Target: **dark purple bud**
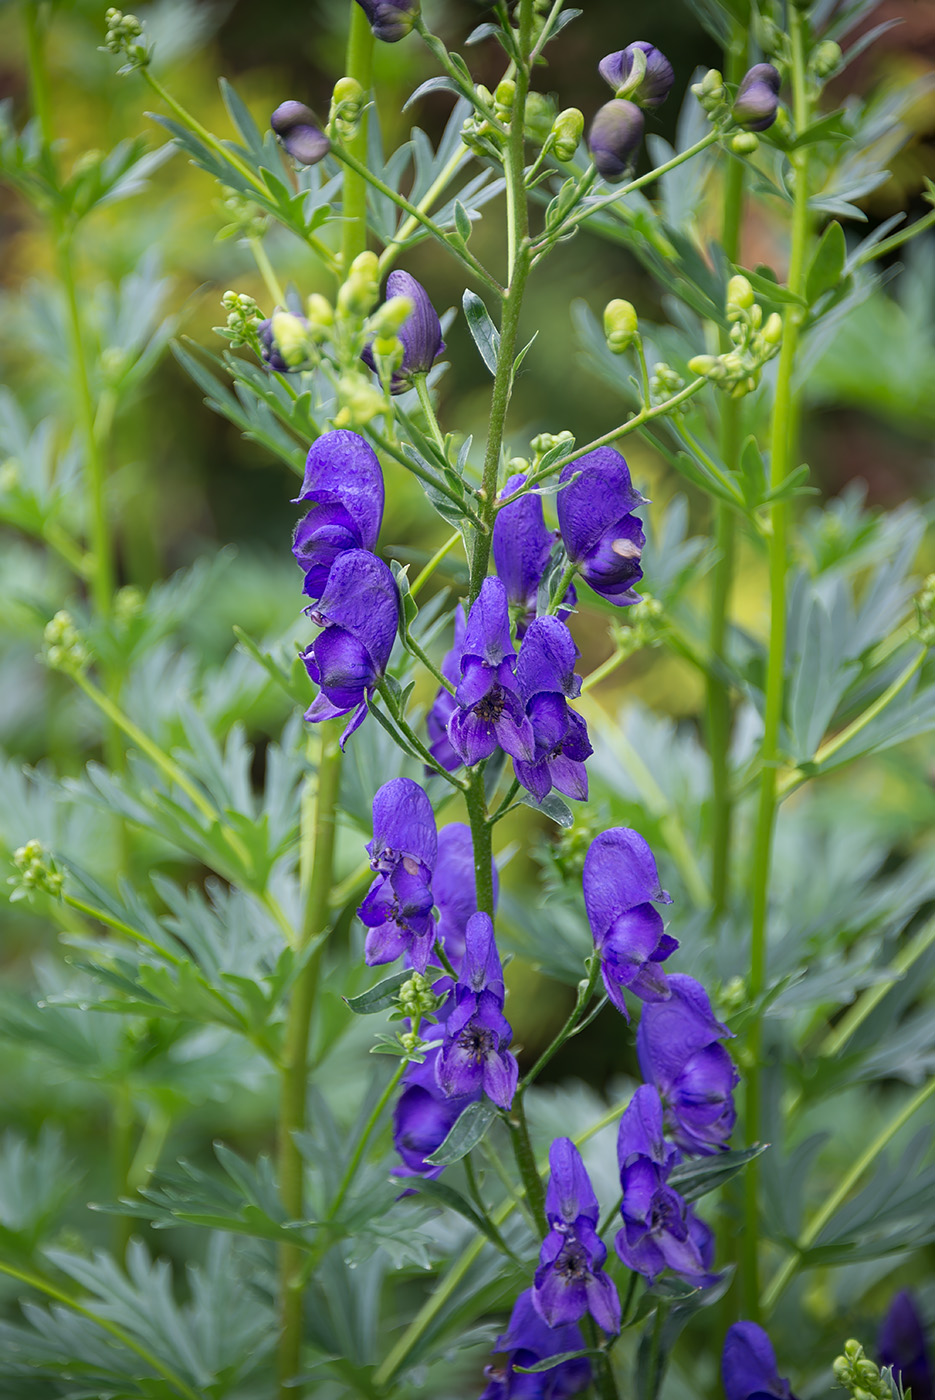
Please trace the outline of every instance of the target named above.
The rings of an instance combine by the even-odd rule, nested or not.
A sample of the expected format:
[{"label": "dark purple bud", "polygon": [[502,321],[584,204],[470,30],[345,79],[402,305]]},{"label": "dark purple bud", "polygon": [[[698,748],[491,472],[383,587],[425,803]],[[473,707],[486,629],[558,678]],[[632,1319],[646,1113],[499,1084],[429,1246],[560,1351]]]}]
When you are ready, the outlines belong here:
[{"label": "dark purple bud", "polygon": [[660,966],[679,945],[675,939],[665,933],[662,919],[650,901],[670,903],[671,899],[660,887],[654,859],[645,840],[631,829],[611,828],[592,841],[583,866],[583,887],[586,908],[608,997],[628,1020],[624,988],[646,1001],[661,1001],[669,997],[668,981]]},{"label": "dark purple bud", "polygon": [[420,14],[420,0],[357,0],[366,15],[374,36],[385,42],[397,42],[411,31]]},{"label": "dark purple bud", "polygon": [[[385,299],[404,296],[413,302],[414,309],[403,323],[398,332],[398,338],[403,347],[403,359],[398,368],[392,372],[390,383],[391,393],[398,394],[410,389],[413,375],[427,373],[445,348],[440,321],[428,294],[420,283],[406,271],[393,271],[388,277],[385,290]],[[372,349],[369,345],[364,350],[361,357],[372,370],[377,371]]]},{"label": "dark purple bud", "polygon": [[[462,758],[454,749],[448,737],[448,724],[457,707],[456,699],[446,688],[440,687],[426,719],[426,726],[430,742],[429,747],[432,756],[449,772],[461,766]],[[455,687],[461,679],[461,659],[466,623],[463,606],[459,604],[454,614],[454,645],[446,655],[441,666],[442,675]]]},{"label": "dark purple bud", "polygon": [[640,601],[632,586],[642,578],[640,561],[644,540],[640,520],[631,512],[645,500],[633,486],[626,460],[612,448],[604,447],[587,454],[566,466],[560,476],[560,482],[568,482],[557,495],[557,511],[562,538],[569,559],[576,564],[581,575],[595,591],[618,607]]},{"label": "dark purple bud", "polygon": [[320,686],[320,693],[304,716],[312,723],[353,713],[341,739],[341,747],[366,716],[368,696],[384,675],[398,628],[399,594],[389,567],[369,551],[353,549],[337,556],[332,566],[324,593],[309,615],[324,629],[302,656],[310,678]]},{"label": "dark purple bud", "polygon": [[[456,971],[460,969],[465,952],[467,922],[477,911],[473,850],[470,828],[465,823],[451,823],[438,833],[437,861],[433,878],[433,892],[438,913],[436,933]],[[495,909],[498,895],[498,878],[495,864],[491,861],[491,868]]]},{"label": "dark purple bud", "polygon": [[311,166],[322,160],[330,151],[330,141],[324,132],[318,119],[310,108],[295,100],[287,100],[275,109],[270,119],[271,128],[278,137],[288,154],[299,163]]},{"label": "dark purple bud", "polygon": [[493,1352],[506,1354],[506,1365],[490,1365],[484,1370],[488,1383],[479,1400],[568,1400],[587,1388],[591,1381],[591,1366],[586,1357],[575,1357],[546,1370],[530,1374],[515,1372],[514,1367],[529,1367],[549,1358],[583,1350],[585,1345],[582,1333],[576,1325],[549,1326],[534,1308],[531,1289],[518,1295],[507,1330],[494,1344]]},{"label": "dark purple bud", "polygon": [[607,1250],[596,1232],[599,1214],[599,1205],[577,1148],[567,1137],[554,1140],[550,1149],[550,1180],[546,1198],[546,1216],[551,1228],[542,1245],[532,1293],[533,1304],[545,1321],[552,1327],[577,1322],[588,1312],[607,1333],[619,1332],[621,1316],[619,1299],[613,1283],[603,1270]]},{"label": "dark purple bud", "polygon": [[901,1381],[904,1391],[912,1391],[912,1400],[932,1400],[935,1395],[935,1378],[922,1324],[911,1295],[905,1289],[896,1294],[882,1325],[878,1341],[880,1365],[892,1367],[895,1375]]},{"label": "dark purple bud", "polygon": [[615,98],[601,107],[593,119],[588,136],[588,144],[592,160],[600,175],[608,182],[615,182],[625,177],[632,169],[644,135],[644,120],[642,112],[633,102]]},{"label": "dark purple bud", "polygon": [[[517,638],[521,639],[529,623],[535,615],[539,587],[557,537],[545,524],[541,497],[533,491],[498,511],[495,519],[492,550],[497,574],[504,585],[510,609],[522,613],[517,621]],[[525,483],[526,476],[518,473],[507,480],[502,495],[506,498]],[[563,600],[570,609],[577,599],[571,587]],[[568,612],[560,611],[558,615],[563,621]]]},{"label": "dark purple bud", "polygon": [[732,1325],[727,1332],[722,1355],[722,1379],[727,1400],[782,1400],[793,1400],[788,1381],[778,1376],[774,1350],[767,1334],[760,1326],[750,1321],[741,1321]]},{"label": "dark purple bud", "polygon": [[[666,100],[674,81],[674,72],[671,64],[662,52],[646,41],[635,41],[622,50],[609,54],[599,62],[599,73],[620,98],[626,98],[642,107],[653,108],[659,106]],[[636,50],[645,56],[645,71],[640,79],[635,79]]]},{"label": "dark purple bud", "polygon": [[765,130],[773,124],[778,108],[778,96],[781,84],[780,74],[772,64],[762,63],[750,68],[741,81],[732,108],[732,114],[736,122],[747,130],[756,132]]},{"label": "dark purple bud", "polygon": [[318,599],[325,587],[331,567],[337,555],[351,549],[374,550],[382,521],[384,501],[384,484],[380,463],[367,443],[357,433],[342,429],[326,433],[314,443],[308,454],[302,490],[295,502],[311,502],[311,509],[296,528],[292,553],[305,573],[304,592],[312,599]]}]

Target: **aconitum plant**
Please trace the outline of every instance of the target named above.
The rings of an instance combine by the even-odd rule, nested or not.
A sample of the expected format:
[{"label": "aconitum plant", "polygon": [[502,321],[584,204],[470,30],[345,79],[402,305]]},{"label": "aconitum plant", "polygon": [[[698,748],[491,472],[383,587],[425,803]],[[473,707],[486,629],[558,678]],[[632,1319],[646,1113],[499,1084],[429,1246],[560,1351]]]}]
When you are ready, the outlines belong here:
[{"label": "aconitum plant", "polygon": [[[0,1268],[20,1309],[0,1324],[2,1392],[18,1399],[263,1400],[773,1398],[821,1394],[831,1374],[858,1400],[930,1385],[931,1296],[918,1312],[903,1285],[923,1276],[931,1237],[933,851],[927,737],[935,727],[935,580],[914,577],[925,513],[867,511],[858,496],[816,505],[802,422],[813,389],[841,383],[848,326],[888,300],[880,263],[935,223],[935,210],[863,231],[863,204],[910,133],[903,118],[915,94],[841,98],[873,0],[707,0],[699,9],[722,66],[679,75],[666,6],[645,39],[556,0],[500,0],[471,32],[420,0],[328,5],[329,32],[346,29],[344,69],[255,111],[224,81],[233,140],[182,105],[139,18],[108,9],[103,48],[170,143],[152,156],[136,145],[64,165],[52,104],[46,9],[23,0],[31,115],[0,129],[0,171],[52,240],[61,298],[16,326],[59,338],[42,363],[67,363],[68,395],[48,383],[30,406],[59,415],[51,427],[1,399],[3,518],[58,558],[54,595],[29,575],[16,606],[41,617],[55,740],[39,773],[11,777],[9,893],[60,932],[67,957],[36,963],[36,995],[0,997],[0,1022],[28,1087],[45,1055],[62,1085],[49,1122],[107,1121],[113,1171],[88,1171],[98,1211],[88,1226],[55,1138],[9,1139],[0,1153]],[[176,358],[261,463],[272,458],[302,485],[269,474],[262,490],[299,518],[247,583],[239,557],[223,576],[117,588],[147,529],[110,463],[124,444],[113,425],[162,342],[106,347],[132,314],[79,291],[75,240],[93,210],[139,190],[174,150],[201,170],[241,261],[214,344],[179,341]],[[625,249],[607,305],[575,304],[558,350],[531,315],[572,240]],[[570,425],[554,419],[545,371],[575,332],[582,361],[603,383]],[[372,75],[420,74],[404,110],[445,101],[448,124],[387,151],[401,105]],[[566,106],[547,65],[574,33],[583,110]],[[204,614],[234,622],[238,648],[215,663]],[[473,426],[457,387],[478,374],[490,390]],[[667,719],[649,709],[657,666],[672,688]],[[849,1334],[858,1321],[880,1344],[882,1369]],[[265,616],[289,618],[287,636],[253,637]],[[18,459],[44,463],[27,488]]]}]

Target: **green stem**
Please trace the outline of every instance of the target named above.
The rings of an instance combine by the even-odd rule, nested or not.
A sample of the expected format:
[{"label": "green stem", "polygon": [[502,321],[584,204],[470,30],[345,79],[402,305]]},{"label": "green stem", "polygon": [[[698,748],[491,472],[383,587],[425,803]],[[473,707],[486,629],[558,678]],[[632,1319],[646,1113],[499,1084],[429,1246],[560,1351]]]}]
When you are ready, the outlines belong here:
[{"label": "green stem", "polygon": [[131,1192],[138,1192],[147,1186],[158,1164],[172,1124],[171,1116],[160,1108],[155,1106],[150,1109],[127,1175],[127,1186]]},{"label": "green stem", "polygon": [[420,572],[410,587],[410,596],[415,597],[446,557],[462,538],[460,531],[456,530],[436,552]]},{"label": "green stem", "polygon": [[440,452],[442,459],[447,461],[447,451],[444,437],[440,428],[428,388],[426,375],[423,373],[412,376],[419,400],[433,439]]},{"label": "green stem", "polygon": [[[771,504],[769,546],[770,623],[759,799],[753,840],[751,894],[751,951],[749,998],[756,1004],[766,985],[767,929],[772,848],[777,800],[777,772],[785,688],[786,592],[789,514],[788,502],[782,499]],[[787,313],[779,361],[771,429],[771,485],[778,488],[792,469],[796,440],[797,409],[792,384],[803,309],[792,305]],[[741,1272],[746,1316],[755,1322],[759,1315],[759,1175],[757,1161],[750,1163],[745,1175]],[[809,234],[808,183],[810,147],[805,146],[789,156],[795,175],[792,229],[788,289],[804,299]],[[794,5],[789,7],[794,117],[798,131],[807,127],[810,108],[806,70],[803,17]],[[755,1015],[748,1030],[747,1047],[750,1067],[746,1077],[746,1133],[749,1143],[761,1138],[760,1065],[762,1050],[762,1017]]]},{"label": "green stem", "polygon": [[931,920],[893,959],[884,975],[886,979],[864,989],[821,1043],[817,1053],[821,1058],[834,1058],[841,1054],[852,1037],[863,1023],[882,1001],[897,982],[902,979],[915,962],[935,943],[935,920]]},{"label": "green stem", "polygon": [[[366,182],[357,169],[346,169],[344,175],[342,209],[343,216],[342,241],[342,268],[345,278],[355,257],[367,248],[367,193]],[[360,5],[351,3],[345,67],[346,75],[355,79],[368,97],[372,84],[372,69],[374,38],[365,12]],[[368,114],[365,104],[356,133],[347,143],[347,149],[358,164],[366,165]]]},{"label": "green stem", "polygon": [[507,813],[517,794],[521,785],[518,778],[514,778],[502,800],[487,818],[488,825],[494,825]]},{"label": "green stem", "polygon": [[434,757],[425,745],[412,729],[401,713],[395,697],[384,680],[379,683],[377,689],[383,699],[389,713],[410,746],[426,765],[453,786],[463,791],[467,788],[465,782],[446,770]]},{"label": "green stem", "polygon": [[409,1064],[408,1060],[401,1060],[374,1108],[359,1138],[327,1215],[329,1222],[336,1217],[351,1185],[371,1137],[386,1106],[399,1084]]},{"label": "green stem", "polygon": [[860,267],[867,263],[884,257],[929,228],[935,223],[935,209],[933,211],[917,220],[912,224],[869,248],[857,258],[855,266]]},{"label": "green stem", "polygon": [[555,615],[560,609],[577,570],[577,565],[573,562],[569,562],[563,571],[554,590],[550,599],[547,611],[548,615]]},{"label": "green stem", "polygon": [[492,919],[494,914],[494,897],[492,867],[492,830],[488,818],[482,768],[480,764],[470,771],[465,797],[472,837],[477,909],[488,914]]},{"label": "green stem", "polygon": [[181,966],[185,960],[169,951],[150,937],[107,912],[89,904],[83,900],[66,893],[62,895],[63,902],[86,916],[147,947],[174,966]]},{"label": "green stem", "polygon": [[595,989],[600,972],[601,963],[598,956],[594,954],[589,976],[579,982],[575,1004],[565,1023],[552,1042],[542,1053],[531,1069],[524,1077],[521,1088],[525,1088],[534,1081],[565,1042],[573,1036]]},{"label": "green stem", "polygon": [[412,635],[407,628],[403,639],[406,647],[426,668],[435,678],[443,688],[453,695],[455,694],[455,687],[443,674]]},{"label": "green stem", "polygon": [[526,1119],[522,1088],[518,1088],[511,1107],[507,1112],[506,1119],[510,1134],[514,1155],[527,1200],[542,1239],[548,1232],[548,1223],[545,1211],[545,1192],[542,1179],[534,1155]]},{"label": "green stem", "polygon": [[461,509],[467,518],[481,531],[485,528],[485,523],[475,511],[441,478],[436,477],[429,471],[404,453],[384,436],[374,430],[372,424],[367,427],[368,434],[379,449],[391,457],[417,478],[445,496]]},{"label": "green stem", "polygon": [[286,303],[284,293],[267,254],[261,238],[257,237],[249,237],[249,243],[256,263],[274,305],[285,308]]},{"label": "green stem", "polygon": [[[133,1136],[135,1117],[131,1092],[128,1079],[124,1078],[114,1086],[110,1125],[112,1191],[117,1200],[127,1195],[130,1188],[130,1175],[133,1158]],[[115,1256],[123,1262],[132,1231],[132,1220],[128,1215],[115,1217],[113,1240]]]}]

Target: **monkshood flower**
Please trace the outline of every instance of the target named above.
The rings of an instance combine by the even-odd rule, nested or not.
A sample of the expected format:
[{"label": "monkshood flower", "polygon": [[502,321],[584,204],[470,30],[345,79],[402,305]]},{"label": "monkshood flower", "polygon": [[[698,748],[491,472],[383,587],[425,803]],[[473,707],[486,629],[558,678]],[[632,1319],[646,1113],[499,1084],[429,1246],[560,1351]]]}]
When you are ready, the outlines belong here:
[{"label": "monkshood flower", "polygon": [[541,802],[553,786],[566,795],[578,800],[587,800],[588,785],[585,761],[593,751],[588,738],[585,720],[568,706],[567,697],[575,698],[580,692],[582,680],[573,672],[578,650],[568,629],[557,617],[542,617],[533,621],[524,636],[517,661],[516,680],[535,738],[535,756],[532,762],[514,758],[515,777]]},{"label": "monkshood flower", "polygon": [[494,1342],[493,1352],[507,1354],[507,1366],[489,1366],[484,1370],[488,1383],[479,1400],[568,1400],[587,1388],[591,1381],[592,1369],[587,1357],[575,1357],[546,1370],[530,1374],[519,1374],[513,1367],[530,1367],[551,1357],[583,1350],[585,1343],[580,1329],[572,1324],[550,1327],[534,1308],[531,1290],[526,1290],[517,1297],[506,1332]]},{"label": "monkshood flower", "polygon": [[416,781],[400,777],[381,786],[373,800],[373,838],[367,845],[371,867],[378,874],[357,913],[368,930],[365,947],[365,960],[370,966],[391,962],[405,953],[416,970],[423,974],[430,959],[435,937],[431,883],[437,855],[437,840],[434,816],[428,797]]},{"label": "monkshood flower", "polygon": [[[662,52],[646,41],[634,41],[624,49],[605,56],[598,65],[599,73],[619,97],[628,99],[642,107],[655,108],[666,100],[674,81],[674,71],[672,65]],[[634,82],[634,70],[637,66],[636,51],[645,56],[645,72]]]},{"label": "monkshood flower", "polygon": [[622,1195],[621,1213],[624,1225],[615,1238],[616,1251],[627,1267],[645,1276],[650,1284],[667,1268],[699,1287],[711,1282],[712,1238],[710,1230],[697,1218],[681,1196],[666,1183],[678,1151],[664,1141],[662,1105],[657,1091],[645,1084],[636,1091],[622,1118],[618,1133],[618,1157]]},{"label": "monkshood flower", "polygon": [[728,1329],[722,1354],[722,1379],[727,1400],[794,1400],[787,1380],[778,1376],[775,1354],[767,1333],[758,1325],[750,1321],[739,1321]]},{"label": "monkshood flower", "polygon": [[717,1042],[733,1033],[714,1017],[706,991],[698,981],[683,974],[670,974],[667,978],[670,996],[666,1001],[645,1005],[637,1034],[637,1050],[643,1078],[658,1089],[665,1111],[665,1123],[677,1145],[692,1155],[709,1155],[727,1147],[736,1117],[732,1090],[740,1080],[727,1050]]},{"label": "monkshood flower", "polygon": [[932,1400],[935,1395],[935,1376],[921,1321],[910,1293],[903,1289],[894,1297],[880,1331],[878,1341],[879,1360],[881,1365],[891,1367],[906,1391],[911,1388],[912,1400]]},{"label": "monkshood flower", "polygon": [[385,42],[397,42],[410,32],[420,14],[420,0],[357,0],[366,15],[374,36]]},{"label": "monkshood flower", "polygon": [[577,1322],[588,1312],[608,1334],[620,1331],[621,1310],[616,1288],[603,1269],[607,1251],[597,1232],[599,1205],[579,1152],[569,1138],[553,1140],[549,1156],[551,1174],[546,1195],[545,1210],[550,1229],[541,1247],[539,1265],[535,1274],[531,1300],[542,1318],[552,1327]]},{"label": "monkshood flower", "polygon": [[[445,349],[439,318],[429,297],[423,286],[407,272],[399,270],[390,273],[385,287],[385,298],[404,297],[413,302],[413,309],[396,333],[403,348],[403,360],[392,373],[390,381],[391,393],[395,395],[411,388],[413,375],[428,373],[437,358]],[[373,371],[377,369],[371,345],[367,346],[360,356]]]},{"label": "monkshood flower", "polygon": [[349,550],[374,550],[378,538],[384,508],[384,484],[381,466],[374,452],[359,434],[339,428],[325,434],[314,443],[308,454],[302,488],[296,503],[311,503],[311,508],[295,529],[292,551],[305,576],[303,590],[313,601],[321,597],[333,564],[338,555]]},{"label": "monkshood flower", "polygon": [[399,601],[397,586],[388,566],[369,551],[357,549],[339,554],[332,565],[322,598],[308,610],[313,621],[324,629],[302,656],[309,677],[320,686],[320,692],[305,714],[305,719],[313,723],[350,714],[351,718],[341,737],[341,748],[366,716],[369,697],[385,673],[398,627]]},{"label": "monkshood flower", "polygon": [[[437,911],[436,936],[456,971],[460,969],[465,950],[467,922],[477,910],[473,847],[469,825],[451,822],[438,833],[437,859],[433,880],[433,892]],[[498,878],[495,864],[491,860],[491,871],[495,909],[498,896]]]},{"label": "monkshood flower", "polygon": [[588,145],[592,160],[600,175],[608,182],[614,182],[626,176],[632,168],[644,135],[644,119],[641,110],[632,102],[622,99],[614,99],[601,107],[593,119],[588,135]]},{"label": "monkshood flower", "polygon": [[270,119],[270,125],[289,155],[300,164],[313,165],[322,160],[330,151],[330,142],[314,112],[302,103],[294,100],[287,100],[275,109]]},{"label": "monkshood flower", "polygon": [[443,1170],[443,1166],[434,1166],[426,1160],[442,1145],[464,1108],[481,1097],[481,1088],[463,1097],[450,1097],[439,1089],[436,1076],[436,1064],[442,1046],[438,1042],[429,1048],[422,1063],[411,1062],[403,1077],[401,1093],[394,1110],[394,1144],[403,1162],[392,1173],[399,1177],[420,1176],[435,1179]]},{"label": "monkshood flower", "polygon": [[610,828],[595,839],[590,846],[583,867],[583,885],[585,904],[608,997],[626,1019],[630,1019],[623,994],[626,987],[644,1001],[661,1001],[669,997],[668,981],[660,965],[679,946],[676,940],[665,933],[661,915],[652,907],[652,902],[671,904],[671,897],[661,888],[655,862],[647,842],[635,831],[627,828]]},{"label": "monkshood flower", "polygon": [[732,108],[732,114],[735,121],[747,130],[756,132],[768,129],[775,120],[778,107],[778,96],[781,84],[780,74],[774,66],[768,63],[760,63],[750,68],[741,81]]},{"label": "monkshood flower", "polygon": [[490,756],[498,745],[514,759],[531,760],[535,757],[535,745],[531,726],[518,693],[514,672],[516,658],[511,639],[506,591],[500,580],[488,577],[484,581],[479,595],[470,611],[465,631],[460,662],[460,677],[455,696],[458,708],[452,713],[448,726],[448,737],[455,751],[469,767]]},{"label": "monkshood flower", "polygon": [[[545,526],[542,498],[534,492],[530,492],[498,511],[494,524],[492,549],[496,572],[505,588],[509,606],[516,619],[516,636],[521,640],[530,621],[535,617],[539,587],[557,536]],[[508,479],[501,495],[507,498],[526,483],[526,474],[515,474]],[[557,616],[563,621],[576,601],[575,590],[569,587]]]},{"label": "monkshood flower", "polygon": [[503,1015],[504,983],[492,922],[486,913],[477,912],[468,921],[465,934],[465,951],[458,977],[452,993],[453,1006],[444,1022],[444,1042],[436,1063],[436,1082],[448,1097],[464,1098],[481,1090],[500,1108],[510,1108],[518,1081],[518,1066],[515,1056],[507,1049],[512,1038],[511,1027]]},{"label": "monkshood flower", "polygon": [[632,485],[627,464],[621,454],[608,447],[602,447],[568,464],[560,474],[560,482],[568,482],[557,495],[557,511],[561,535],[569,559],[592,589],[615,605],[622,606],[638,602],[640,598],[631,587],[643,577],[640,562],[644,537],[639,518],[631,512],[645,500]]},{"label": "monkshood flower", "polygon": [[[453,771],[461,765],[463,759],[454,749],[448,736],[448,723],[458,707],[454,696],[445,687],[440,687],[426,718],[426,726],[430,742],[429,749],[435,760],[448,771]],[[454,615],[454,643],[441,664],[441,672],[452,685],[456,686],[461,678],[460,664],[466,626],[466,619],[463,606],[459,604]]]}]

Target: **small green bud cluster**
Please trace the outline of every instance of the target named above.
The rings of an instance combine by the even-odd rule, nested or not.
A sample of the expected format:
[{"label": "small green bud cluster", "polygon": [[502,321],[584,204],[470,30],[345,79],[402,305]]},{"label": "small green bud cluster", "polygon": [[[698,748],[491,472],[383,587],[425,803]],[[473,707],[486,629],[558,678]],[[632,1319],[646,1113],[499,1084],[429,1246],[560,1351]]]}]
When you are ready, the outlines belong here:
[{"label": "small green bud cluster", "polygon": [[335,428],[356,428],[366,425],[375,416],[385,411],[386,407],[384,398],[369,376],[352,369],[341,375],[337,383],[337,395],[340,407],[334,419]]},{"label": "small green bud cluster", "polygon": [[218,207],[227,221],[215,237],[219,240],[237,236],[249,239],[262,237],[270,222],[269,217],[263,214],[257,205],[234,191],[228,191]]},{"label": "small green bud cluster", "polygon": [[563,881],[580,887],[585,858],[597,832],[586,820],[576,820],[574,827],[563,829],[559,840],[553,849],[554,862]]},{"label": "small green bud cluster", "polygon": [[557,447],[567,444],[570,448],[574,441],[574,434],[569,430],[565,429],[556,434],[544,432],[539,434],[531,440],[530,445],[536,459],[534,465],[538,465],[538,460]]},{"label": "small green bud cluster", "polygon": [[833,1364],[834,1377],[840,1386],[850,1391],[853,1400],[892,1400],[893,1391],[888,1374],[880,1369],[873,1361],[866,1357],[862,1345],[852,1338],[845,1343],[844,1354],[836,1358]]},{"label": "small green bud cluster", "polygon": [[[500,158],[505,136],[481,111],[476,109],[463,122],[461,135],[464,145],[478,155]],[[489,110],[494,110],[495,116],[503,109],[504,103],[497,104],[493,93],[484,84],[477,84],[475,90],[480,103]]]},{"label": "small green bud cluster", "polygon": [[337,82],[333,90],[329,116],[329,127],[345,141],[350,140],[357,135],[361,117],[365,103],[365,93],[360,83],[352,77],[342,77]]},{"label": "small green bud cluster", "polygon": [[143,37],[143,26],[137,17],[131,14],[125,14],[116,8],[109,8],[105,15],[106,30],[103,50],[116,55],[126,54],[128,64],[120,71],[124,72],[148,66],[152,53]]},{"label": "small green bud cluster", "polygon": [[261,317],[260,310],[256,302],[251,296],[228,289],[221,298],[221,304],[228,313],[226,329],[228,333],[227,337],[234,349],[246,344],[258,350],[257,324]]},{"label": "small green bud cluster", "polygon": [[378,259],[373,251],[365,251],[357,256],[352,262],[345,280],[338,292],[337,309],[339,316],[346,320],[368,316],[380,299],[380,277]]},{"label": "small green bud cluster", "polygon": [[657,362],[654,367],[650,380],[650,395],[652,404],[659,404],[678,394],[685,386],[685,382],[681,375],[665,362]]},{"label": "small green bud cluster", "polygon": [[614,299],[605,306],[603,317],[603,328],[608,347],[613,354],[623,354],[639,337],[638,320],[636,310],[630,302],[622,299]]},{"label": "small green bud cluster", "polygon": [[89,654],[70,614],[63,610],[56,613],[46,626],[43,634],[46,647],[46,661],[50,668],[69,672],[80,671],[88,662]]},{"label": "small green bud cluster", "polygon": [[118,625],[125,627],[132,623],[141,615],[145,602],[145,596],[142,590],[134,585],[126,585],[118,590],[114,599],[114,618]]},{"label": "small green bud cluster", "polygon": [[282,309],[277,309],[270,319],[270,328],[276,348],[283,362],[291,369],[296,369],[308,364],[314,353],[312,341],[304,318]]},{"label": "small green bud cluster", "polygon": [[692,84],[691,91],[708,114],[711,121],[718,121],[726,115],[728,107],[727,92],[721,72],[715,69],[709,69],[700,82]]},{"label": "small green bud cluster", "polygon": [[493,95],[494,112],[499,121],[508,126],[510,122],[515,98],[515,81],[505,77],[498,85]]},{"label": "small green bud cluster", "polygon": [[372,337],[371,349],[382,378],[386,379],[403,363],[404,347],[399,337],[400,330],[415,308],[413,300],[407,296],[399,295],[390,298],[379,306],[367,323],[367,331]]},{"label": "small green bud cluster", "polygon": [[306,311],[309,333],[313,340],[319,343],[327,339],[335,321],[335,313],[334,308],[327,298],[321,293],[311,293],[306,300]]},{"label": "small green bud cluster", "polygon": [[841,66],[842,58],[842,51],[838,44],[830,40],[825,40],[817,45],[809,59],[809,69],[819,81],[825,81],[836,73]]},{"label": "small green bud cluster", "polygon": [[416,1022],[422,1017],[432,1015],[442,1003],[444,999],[433,992],[430,981],[422,974],[415,972],[410,979],[403,983],[397,995],[397,1006],[400,1014]]},{"label": "small green bud cluster", "polygon": [[616,628],[614,637],[618,654],[627,659],[639,651],[658,644],[663,624],[664,607],[660,601],[649,594],[644,594],[640,603],[627,610],[628,625]]},{"label": "small green bud cluster", "polygon": [[742,398],[758,386],[763,365],[775,354],[782,340],[783,328],[782,317],[774,312],[764,320],[762,308],[755,300],[754,291],[748,279],[741,275],[734,275],[728,283],[726,306],[727,318],[731,325],[730,337],[735,348],[718,356],[704,354],[693,357],[687,366],[694,374],[704,376],[735,398]]},{"label": "small green bud cluster", "polygon": [[916,600],[919,628],[918,634],[920,642],[929,647],[935,646],[935,572],[924,580],[923,586]]},{"label": "small green bud cluster", "polygon": [[11,902],[30,897],[33,893],[45,893],[58,899],[62,892],[63,878],[52,857],[37,839],[33,839],[13,852],[13,863],[18,873],[7,881],[13,888],[10,898]]}]

